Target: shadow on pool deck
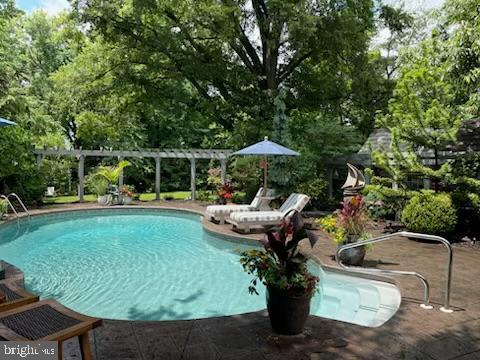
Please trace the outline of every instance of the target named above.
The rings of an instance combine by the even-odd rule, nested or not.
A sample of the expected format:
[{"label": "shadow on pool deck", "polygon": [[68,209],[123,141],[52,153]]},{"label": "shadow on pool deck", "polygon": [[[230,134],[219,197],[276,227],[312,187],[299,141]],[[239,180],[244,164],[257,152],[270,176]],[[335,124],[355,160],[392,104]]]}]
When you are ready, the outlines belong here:
[{"label": "shadow on pool deck", "polygon": [[[237,360],[276,359],[440,359],[471,360],[480,359],[480,251],[474,249],[454,248],[454,255],[451,303],[456,310],[453,314],[445,314],[438,310],[443,300],[445,281],[446,253],[442,245],[429,244],[399,238],[394,241],[375,245],[367,254],[367,265],[380,268],[418,271],[430,281],[432,299],[435,309],[428,311],[420,308],[423,292],[418,279],[397,278],[403,297],[401,307],[395,316],[380,328],[367,328],[312,316],[308,320],[306,333],[296,337],[277,336],[271,332],[268,317],[265,311],[227,317],[220,317],[197,320],[171,321],[121,321],[105,320],[104,326],[95,330],[90,338],[96,360],[159,359],[233,359]],[[331,257],[335,254],[335,245],[325,234],[320,234],[320,239],[312,253],[326,265],[336,265]],[[158,202],[147,205],[180,208],[200,212],[204,209],[200,204],[181,202]],[[204,223],[209,230],[235,237],[228,227]],[[97,208],[94,204],[77,204],[73,205],[49,207],[50,209]],[[132,312],[137,319],[151,315],[134,308]],[[158,315],[173,310],[159,308]],[[258,239],[259,235],[251,235],[249,239]]]}]

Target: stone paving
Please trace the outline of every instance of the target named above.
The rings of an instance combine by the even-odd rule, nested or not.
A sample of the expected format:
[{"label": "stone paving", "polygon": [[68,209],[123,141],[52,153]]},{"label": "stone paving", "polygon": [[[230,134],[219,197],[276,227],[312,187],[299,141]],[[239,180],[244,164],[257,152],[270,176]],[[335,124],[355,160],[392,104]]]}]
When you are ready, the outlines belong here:
[{"label": "stone paving", "polygon": [[[418,271],[430,281],[432,299],[435,309],[430,311],[420,308],[423,292],[419,279],[397,278],[397,284],[402,292],[402,304],[396,315],[380,328],[368,328],[313,316],[309,318],[306,332],[300,336],[291,337],[277,336],[270,331],[268,317],[265,311],[227,317],[184,321],[104,321],[104,326],[94,331],[91,337],[93,355],[96,360],[159,359],[253,359],[422,359],[450,359],[467,360],[480,359],[480,250],[454,247],[454,260],[451,304],[456,311],[452,314],[445,314],[439,310],[443,300],[446,268],[446,252],[444,246],[398,238],[392,241],[375,245],[367,254],[366,266],[379,268]],[[324,264],[334,266],[333,255],[336,247],[326,235],[320,233],[320,240],[311,253]],[[155,202],[147,205],[186,209],[198,212],[203,212],[203,204],[182,202]],[[97,207],[93,204],[77,204],[73,205],[56,205],[31,212],[35,213]],[[229,227],[204,222],[205,229],[244,239],[231,231]],[[258,239],[259,234],[246,236],[253,240]]]}]

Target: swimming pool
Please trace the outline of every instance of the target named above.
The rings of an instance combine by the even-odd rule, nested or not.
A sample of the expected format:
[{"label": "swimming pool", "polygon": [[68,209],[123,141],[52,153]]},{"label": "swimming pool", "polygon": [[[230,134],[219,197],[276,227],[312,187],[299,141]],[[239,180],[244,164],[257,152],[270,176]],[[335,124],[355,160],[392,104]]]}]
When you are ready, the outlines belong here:
[{"label": "swimming pool", "polygon": [[[265,309],[264,293],[253,297],[246,292],[251,277],[244,273],[238,261],[238,252],[257,245],[228,241],[204,231],[201,221],[201,216],[184,212],[146,209],[109,209],[104,210],[76,211],[31,217],[30,223],[23,219],[19,228],[14,222],[0,227],[0,257],[24,270],[26,289],[45,297],[53,297],[72,309],[91,316],[114,319],[143,320],[163,320],[194,319],[237,314]],[[370,326],[378,326],[394,314],[400,303],[398,291],[394,285],[327,272],[312,264],[312,269],[321,275],[321,289],[312,302],[312,314]]]}]

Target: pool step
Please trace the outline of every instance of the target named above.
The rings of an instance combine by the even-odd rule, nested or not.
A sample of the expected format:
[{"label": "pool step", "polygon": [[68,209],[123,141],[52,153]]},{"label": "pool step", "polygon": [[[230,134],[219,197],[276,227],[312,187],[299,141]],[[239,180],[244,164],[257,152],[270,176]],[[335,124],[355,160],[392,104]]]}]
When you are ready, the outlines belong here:
[{"label": "pool step", "polygon": [[328,281],[322,283],[320,299],[316,299],[312,304],[312,314],[319,316],[360,325],[374,327],[380,326],[390,319],[399,308],[401,300],[400,292],[394,285],[378,281],[325,272],[324,276],[328,277]]}]

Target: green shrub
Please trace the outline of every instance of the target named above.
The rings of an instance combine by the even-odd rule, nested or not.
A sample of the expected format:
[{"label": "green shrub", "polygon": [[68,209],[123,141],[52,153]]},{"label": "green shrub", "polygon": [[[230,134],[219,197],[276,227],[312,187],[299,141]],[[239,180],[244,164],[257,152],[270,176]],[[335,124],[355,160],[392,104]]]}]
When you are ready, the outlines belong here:
[{"label": "green shrub", "polygon": [[8,204],[6,200],[0,199],[0,219],[2,218],[5,213],[6,213],[8,208]]},{"label": "green shrub", "polygon": [[245,193],[238,192],[234,192],[232,200],[233,203],[238,204],[244,204],[245,202]]},{"label": "green shrub", "polygon": [[211,202],[212,197],[214,196],[212,191],[203,191],[201,190],[196,192],[196,198],[198,201],[205,202]]},{"label": "green shrub", "polygon": [[299,184],[296,188],[296,192],[308,195],[310,197],[312,205],[316,208],[325,207],[328,199],[327,190],[328,192],[328,183],[325,179],[321,178],[317,178],[307,182]]},{"label": "green shrub", "polygon": [[454,230],[457,223],[457,214],[452,202],[450,195],[445,193],[441,194],[436,194],[428,192],[419,194],[412,197],[408,202],[402,212],[402,220],[407,228],[412,231],[417,232],[431,234],[437,234],[441,235],[450,233]]},{"label": "green shrub", "polygon": [[255,196],[260,186],[260,181],[263,177],[263,173],[259,167],[259,162],[257,158],[247,157],[238,157],[231,163],[230,167],[231,179],[235,186],[235,191],[240,191],[245,193],[244,201],[247,203],[251,202]]},{"label": "green shrub", "polygon": [[400,212],[407,202],[415,193],[415,192],[394,189],[380,185],[367,185],[362,192],[369,217],[375,220],[383,219],[388,220],[395,220],[396,214]]}]

